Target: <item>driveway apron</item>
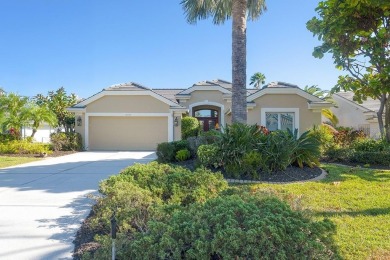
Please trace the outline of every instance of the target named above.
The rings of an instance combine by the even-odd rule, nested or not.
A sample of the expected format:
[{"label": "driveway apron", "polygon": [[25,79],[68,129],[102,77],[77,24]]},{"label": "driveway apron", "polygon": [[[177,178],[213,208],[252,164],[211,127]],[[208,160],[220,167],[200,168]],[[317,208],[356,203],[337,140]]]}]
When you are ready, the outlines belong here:
[{"label": "driveway apron", "polygon": [[82,152],[55,158],[50,158],[39,161],[8,168],[0,169],[0,259],[72,259],[72,253],[74,248],[73,241],[76,233],[81,223],[88,214],[94,202],[89,195],[97,194],[98,185],[100,181],[135,163],[146,163],[155,159],[155,153],[151,152]]}]

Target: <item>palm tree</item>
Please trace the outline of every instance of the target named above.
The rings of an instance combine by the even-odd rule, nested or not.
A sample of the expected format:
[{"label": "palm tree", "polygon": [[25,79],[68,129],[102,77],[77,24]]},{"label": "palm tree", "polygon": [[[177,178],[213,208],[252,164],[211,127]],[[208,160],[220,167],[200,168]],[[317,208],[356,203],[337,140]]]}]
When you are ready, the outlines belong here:
[{"label": "palm tree", "polygon": [[265,82],[265,75],[259,72],[254,73],[250,79],[250,85],[254,85],[254,88],[259,89],[260,89],[261,85],[263,85]]},{"label": "palm tree", "polygon": [[13,93],[3,94],[5,95],[0,96],[0,113],[3,113],[4,117],[2,124],[5,129],[12,130],[20,139],[20,131],[22,127],[28,122],[28,110],[26,109],[26,105],[28,101],[28,97],[23,97]]},{"label": "palm tree", "polygon": [[[307,84],[304,88],[304,91],[315,96],[320,98],[326,101],[333,103],[336,108],[336,103],[333,99],[330,94],[330,91],[324,90],[323,90],[316,85],[309,86]],[[339,122],[338,118],[337,117],[333,112],[332,110],[328,109],[322,109],[321,112],[322,115],[329,120],[333,127],[336,127]]]},{"label": "palm tree", "polygon": [[182,0],[181,4],[184,10],[188,22],[194,24],[198,20],[213,17],[214,24],[222,24],[232,16],[232,101],[232,123],[237,122],[246,123],[247,119],[246,85],[246,22],[248,17],[252,20],[256,20],[266,9],[265,0]]},{"label": "palm tree", "polygon": [[34,137],[38,129],[42,124],[42,123],[46,123],[53,127],[57,126],[58,123],[57,118],[55,113],[49,109],[46,105],[42,105],[40,106],[34,103],[30,103],[29,105],[28,114],[28,119],[30,120],[30,124],[32,128],[32,132],[31,137]]}]

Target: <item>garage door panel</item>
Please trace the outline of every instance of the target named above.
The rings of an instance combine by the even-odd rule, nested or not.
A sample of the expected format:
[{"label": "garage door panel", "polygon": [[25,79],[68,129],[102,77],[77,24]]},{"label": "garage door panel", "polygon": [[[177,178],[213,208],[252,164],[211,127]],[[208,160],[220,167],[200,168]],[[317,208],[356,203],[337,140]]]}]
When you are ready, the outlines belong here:
[{"label": "garage door panel", "polygon": [[167,117],[89,117],[89,150],[155,150],[158,143],[165,142],[168,140],[168,121]]}]

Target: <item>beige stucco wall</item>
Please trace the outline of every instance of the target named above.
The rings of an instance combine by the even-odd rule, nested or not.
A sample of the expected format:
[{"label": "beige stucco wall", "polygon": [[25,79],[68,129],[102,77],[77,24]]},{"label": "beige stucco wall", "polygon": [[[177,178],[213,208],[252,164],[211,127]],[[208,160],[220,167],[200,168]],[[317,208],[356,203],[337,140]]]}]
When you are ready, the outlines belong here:
[{"label": "beige stucco wall", "polygon": [[124,95],[122,96],[105,96],[89,104],[86,109],[87,113],[124,113],[128,112],[135,113],[169,113],[169,105],[151,96],[143,95],[136,95],[134,96]]},{"label": "beige stucco wall", "polygon": [[[81,137],[82,137],[83,149],[85,149],[85,121],[85,113],[76,113],[75,116],[75,121],[76,119],[75,126],[75,132],[80,133]],[[81,116],[82,121],[82,125],[80,126],[77,125],[77,120],[78,116]]]},{"label": "beige stucco wall", "polygon": [[321,123],[321,112],[314,112],[308,108],[308,103],[306,99],[298,95],[294,94],[266,94],[254,100],[256,106],[248,111],[248,124],[256,124],[261,125],[261,108],[299,108],[299,130],[300,134],[304,132],[312,127]]},{"label": "beige stucco wall", "polygon": [[174,121],[176,117],[178,120],[178,126],[175,126],[175,123],[173,123],[173,133],[174,137],[173,135],[174,141],[182,140],[181,139],[181,125],[182,113],[175,112],[173,117]]},{"label": "beige stucco wall", "polygon": [[158,143],[164,142],[168,142],[168,122],[167,117],[92,117],[89,118],[89,149],[94,150],[155,150]]},{"label": "beige stucco wall", "polygon": [[[231,108],[231,102],[226,100],[224,100],[222,92],[213,90],[196,90],[198,91],[193,91],[191,94],[191,98],[185,102],[180,104],[184,106],[190,110],[190,107],[194,105],[209,108],[215,105],[212,103],[216,103],[220,106],[216,106],[218,107],[223,106],[222,110],[220,109],[216,109],[219,111],[220,115],[220,120],[219,124],[221,124],[221,117],[224,117],[225,123],[231,123],[231,120],[229,120],[230,116],[226,117],[225,112]],[[194,114],[190,114],[191,117]],[[192,112],[191,110],[190,113]]]},{"label": "beige stucco wall", "polygon": [[338,106],[330,108],[339,120],[338,126],[351,127],[355,129],[359,129],[363,125],[370,125],[370,133],[371,137],[377,137],[380,135],[379,126],[376,119],[374,122],[368,122],[364,113],[363,114],[364,109],[359,107],[352,104],[348,101],[336,95],[332,96]]}]

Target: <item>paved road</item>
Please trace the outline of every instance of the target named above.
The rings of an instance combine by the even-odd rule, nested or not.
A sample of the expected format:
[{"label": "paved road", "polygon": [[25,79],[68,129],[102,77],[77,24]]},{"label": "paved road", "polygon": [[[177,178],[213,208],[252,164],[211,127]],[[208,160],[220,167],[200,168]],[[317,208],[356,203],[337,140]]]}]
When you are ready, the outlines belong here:
[{"label": "paved road", "polygon": [[82,152],[61,157],[51,158],[14,167],[0,169],[0,259],[71,259],[72,252],[74,247],[72,242],[82,220],[88,215],[93,201],[86,196],[97,191],[99,181],[117,173],[122,169],[136,162],[145,163],[155,159],[155,154],[151,152]]}]

